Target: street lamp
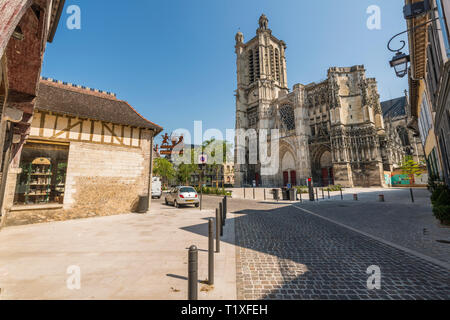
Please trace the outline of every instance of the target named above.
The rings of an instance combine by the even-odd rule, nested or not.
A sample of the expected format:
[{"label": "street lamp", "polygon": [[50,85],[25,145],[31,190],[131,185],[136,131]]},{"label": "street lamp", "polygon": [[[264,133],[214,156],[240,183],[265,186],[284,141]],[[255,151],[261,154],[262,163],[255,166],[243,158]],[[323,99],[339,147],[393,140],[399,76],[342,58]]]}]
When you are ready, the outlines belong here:
[{"label": "street lamp", "polygon": [[415,27],[399,33],[393,36],[389,41],[387,47],[389,51],[396,53],[396,54],[390,62],[390,66],[395,69],[396,75],[401,78],[402,78],[407,74],[408,70],[408,64],[410,61],[410,55],[407,55],[400,51],[406,46],[406,42],[403,40],[400,41],[402,45],[397,49],[391,49],[391,42],[397,37],[403,34],[414,31],[419,28],[423,27],[434,21],[440,18],[435,18],[426,22]]},{"label": "street lamp", "polygon": [[410,56],[405,54],[400,51],[398,51],[394,57],[390,62],[390,66],[395,70],[397,77],[402,78],[408,73],[408,64],[410,61]]},{"label": "street lamp", "polygon": [[[393,40],[397,37],[403,34],[414,31],[419,28],[423,27],[434,21],[439,19],[439,17],[430,20],[413,28],[407,30],[399,33],[392,37],[389,41],[387,47],[389,51],[396,53],[392,60],[390,62],[390,66],[395,70],[397,77],[402,78],[408,73],[408,64],[410,61],[410,54],[409,56],[400,51],[406,46],[406,42],[403,40],[400,41],[402,45],[399,49],[392,49],[390,45]],[[410,20],[429,13],[431,11],[436,10],[431,7],[429,0],[423,0],[425,1],[417,2],[404,6],[404,16],[406,20]]]}]

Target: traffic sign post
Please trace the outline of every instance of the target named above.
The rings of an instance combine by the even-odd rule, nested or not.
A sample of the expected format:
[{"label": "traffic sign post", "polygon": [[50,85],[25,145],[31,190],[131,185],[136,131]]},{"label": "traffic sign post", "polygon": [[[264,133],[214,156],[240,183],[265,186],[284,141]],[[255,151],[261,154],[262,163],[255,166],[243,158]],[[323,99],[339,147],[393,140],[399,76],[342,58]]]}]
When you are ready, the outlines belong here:
[{"label": "traffic sign post", "polygon": [[203,195],[204,170],[208,160],[207,155],[203,154],[200,154],[198,158],[198,162],[201,168],[201,185],[200,204],[200,211],[202,211]]},{"label": "traffic sign post", "polygon": [[309,191],[310,201],[315,201],[315,198],[313,186],[312,178],[308,178],[308,187]]}]

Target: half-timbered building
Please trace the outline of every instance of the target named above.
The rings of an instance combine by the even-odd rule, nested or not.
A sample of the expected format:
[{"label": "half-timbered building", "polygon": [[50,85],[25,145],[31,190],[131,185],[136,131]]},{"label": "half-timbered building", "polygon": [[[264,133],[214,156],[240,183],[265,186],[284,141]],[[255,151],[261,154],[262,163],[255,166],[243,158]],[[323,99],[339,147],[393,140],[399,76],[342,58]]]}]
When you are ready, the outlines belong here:
[{"label": "half-timbered building", "polygon": [[136,204],[139,196],[149,194],[151,186],[151,161],[154,136],[161,132],[162,128],[144,118],[125,101],[117,99],[115,94],[51,79],[42,78],[39,85],[38,96],[29,135],[21,153],[21,157],[11,164],[10,171],[15,178],[8,182],[6,199],[7,211],[7,225],[56,220],[102,215],[107,215],[130,212]]}]

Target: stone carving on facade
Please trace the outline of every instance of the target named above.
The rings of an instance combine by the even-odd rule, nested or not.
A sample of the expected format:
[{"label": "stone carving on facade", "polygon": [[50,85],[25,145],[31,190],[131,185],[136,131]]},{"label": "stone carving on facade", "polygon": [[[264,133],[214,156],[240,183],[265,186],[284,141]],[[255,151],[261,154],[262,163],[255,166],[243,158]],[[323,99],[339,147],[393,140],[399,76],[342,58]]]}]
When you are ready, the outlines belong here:
[{"label": "stone carving on facade", "polygon": [[259,20],[259,26],[260,30],[267,30],[268,28],[268,18],[264,15],[266,14],[262,14]]},{"label": "stone carving on facade", "polygon": [[243,36],[242,32],[239,31],[236,35],[235,37],[236,43],[236,44],[240,44],[244,42],[244,34]]}]

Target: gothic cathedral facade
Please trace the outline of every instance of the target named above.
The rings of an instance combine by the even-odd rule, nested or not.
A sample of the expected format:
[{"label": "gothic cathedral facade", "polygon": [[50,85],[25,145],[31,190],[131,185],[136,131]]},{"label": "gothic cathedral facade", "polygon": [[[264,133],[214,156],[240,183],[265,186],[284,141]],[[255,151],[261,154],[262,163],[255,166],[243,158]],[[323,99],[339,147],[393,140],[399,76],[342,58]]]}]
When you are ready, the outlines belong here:
[{"label": "gothic cathedral facade", "polygon": [[[266,15],[261,15],[256,36],[245,44],[242,32],[236,34],[237,74],[236,107],[236,130],[255,130],[257,134],[263,129],[269,130],[278,129],[279,135],[276,141],[279,146],[279,165],[276,174],[263,175],[259,161],[252,164],[235,160],[235,186],[240,187],[254,184],[266,187],[293,185],[305,185],[308,178],[312,177],[315,184],[325,186],[339,184],[346,187],[360,186],[365,187],[385,185],[385,174],[393,170],[394,166],[398,166],[405,154],[400,138],[395,133],[390,133],[384,122],[376,80],[372,78],[366,78],[365,66],[341,67],[333,67],[328,70],[327,79],[319,83],[312,83],[307,85],[295,84],[291,92],[287,85],[286,44],[272,35]],[[250,149],[247,143],[244,150],[247,160]],[[242,151],[236,150],[235,157]]]}]

